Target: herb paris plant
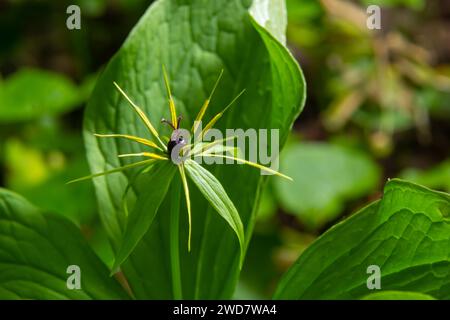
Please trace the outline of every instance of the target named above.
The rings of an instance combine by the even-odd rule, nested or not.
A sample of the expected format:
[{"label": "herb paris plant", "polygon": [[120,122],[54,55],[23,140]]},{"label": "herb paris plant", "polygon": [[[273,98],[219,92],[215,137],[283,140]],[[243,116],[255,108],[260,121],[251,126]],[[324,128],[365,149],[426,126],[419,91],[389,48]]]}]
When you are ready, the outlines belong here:
[{"label": "herb paris plant", "polygon": [[[267,1],[251,0],[184,1],[172,0],[160,0],[154,2],[133,29],[118,52],[111,58],[98,80],[85,112],[83,131],[88,161],[92,173],[111,170],[132,163],[136,158],[116,157],[121,154],[138,153],[144,151],[141,144],[133,143],[126,139],[98,139],[93,133],[123,133],[145,138],[149,130],[129,109],[128,102],[111,84],[116,81],[143,111],[150,117],[157,132],[169,133],[168,129],[158,120],[164,117],[171,121],[167,106],[167,93],[162,80],[161,66],[166,65],[178,113],[183,115],[182,125],[191,131],[190,125],[194,122],[204,101],[208,98],[220,71],[224,70],[219,86],[202,119],[213,119],[243,88],[247,89],[237,103],[227,110],[214,126],[223,133],[226,128],[279,129],[280,149],[284,145],[293,122],[303,107],[305,96],[305,84],[301,70],[279,36],[285,31],[282,8],[268,11]],[[124,241],[126,225],[134,224],[145,233],[147,221],[152,220],[150,227],[121,267],[135,296],[142,299],[155,298],[163,299],[180,298],[199,299],[228,298],[232,296],[239,274],[240,249],[236,234],[197,188],[190,187],[190,202],[192,213],[191,251],[177,249],[185,247],[188,237],[188,218],[185,201],[175,201],[183,187],[178,168],[169,161],[155,161],[149,170],[142,166],[93,179],[100,219],[116,256]],[[251,170],[239,165],[208,165],[208,170],[218,179],[239,213],[244,229],[246,248],[251,237],[261,190],[266,177],[257,170]],[[269,7],[285,6],[283,2],[276,0]],[[129,211],[124,208],[124,194]]]},{"label": "herb paris plant", "polygon": [[[0,188],[0,299],[25,299],[217,299],[231,298],[239,273],[240,248],[234,231],[215,211],[228,211],[233,204],[243,227],[246,248],[253,228],[255,213],[263,180],[259,173],[241,166],[214,166],[212,170],[206,170],[196,162],[186,159],[176,166],[169,160],[169,151],[179,147],[182,152],[204,153],[206,144],[199,144],[188,151],[189,142],[181,133],[174,102],[187,121],[199,118],[214,119],[217,113],[223,120],[216,123],[219,128],[279,128],[281,146],[304,102],[304,84],[300,69],[284,45],[283,0],[190,0],[157,0],[149,9],[101,75],[86,111],[84,130],[87,153],[92,172],[107,171],[117,174],[100,174],[93,180],[103,225],[118,256],[131,252],[121,266],[120,283],[108,275],[112,266],[97,256],[84,238],[80,229],[65,218],[36,208],[20,196]],[[387,183],[382,198],[329,229],[303,252],[278,285],[274,298],[279,299],[450,299],[450,195],[395,179]],[[159,119],[167,113],[164,101],[166,95],[158,66],[166,63],[170,74],[176,74],[173,97],[169,94],[171,136],[166,140],[160,135],[162,124],[148,121],[146,114]],[[368,267],[380,266],[382,291],[374,293],[367,287]],[[209,92],[220,69],[224,69],[223,79],[212,103],[197,110]],[[70,290],[68,272],[73,265],[81,270],[80,289]],[[241,102],[224,113],[219,110],[243,87],[248,88]],[[143,161],[131,163],[133,156],[116,156],[144,153],[153,154]],[[125,107],[127,95],[133,99],[132,106],[146,126]],[[192,208],[192,224],[196,227],[190,236],[188,229],[188,208]],[[308,187],[319,177],[299,175]],[[114,90],[113,79],[125,87],[126,95]],[[211,146],[209,152],[221,157],[219,145]],[[191,251],[178,249],[190,237]],[[237,157],[232,149],[222,148],[227,157]],[[188,189],[187,176],[199,187]],[[180,195],[183,187],[186,192],[186,205]],[[143,138],[149,128],[153,139]],[[327,153],[329,161],[337,161],[336,157]],[[94,132],[114,134],[94,136]],[[236,223],[229,214],[228,224]],[[143,109],[134,108],[134,102]]]},{"label": "herb paris plant", "polygon": [[[156,142],[142,137],[124,134],[93,134],[100,138],[121,138],[139,143],[153,150],[134,153],[122,154],[118,157],[145,157],[150,159],[137,162],[117,168],[77,179],[68,183],[73,183],[114,173],[139,166],[150,166],[148,170],[158,171],[153,167],[156,162],[172,160],[177,167],[181,178],[185,195],[189,226],[188,241],[188,252],[191,247],[191,210],[189,188],[186,176],[186,171],[191,179],[212,206],[236,233],[240,247],[240,267],[244,256],[244,232],[243,225],[237,210],[219,181],[208,171],[189,157],[215,157],[231,159],[243,164],[255,167],[272,174],[291,180],[291,178],[272,169],[251,161],[246,160],[233,154],[226,156],[228,149],[220,144],[236,137],[230,137],[206,143],[201,142],[190,144],[180,127],[182,116],[178,117],[167,74],[163,65],[164,81],[167,93],[170,113],[170,122],[164,118],[160,121],[167,124],[174,130],[166,145],[150,120],[117,83],[113,82],[117,89],[126,99],[145,125]],[[116,257],[113,270],[119,267],[131,252],[150,227],[153,220],[143,220],[131,215],[126,226],[124,238]],[[201,131],[199,129],[212,97],[222,75],[222,70],[209,96],[202,106],[191,129],[192,134],[200,135],[200,141],[244,91],[240,92],[222,111],[213,117]],[[171,169],[168,165],[164,165],[167,171]],[[139,220],[145,223],[132,223]],[[154,178],[161,179],[156,174]],[[176,163],[174,159],[181,159]],[[186,147],[193,146],[192,150]]]}]

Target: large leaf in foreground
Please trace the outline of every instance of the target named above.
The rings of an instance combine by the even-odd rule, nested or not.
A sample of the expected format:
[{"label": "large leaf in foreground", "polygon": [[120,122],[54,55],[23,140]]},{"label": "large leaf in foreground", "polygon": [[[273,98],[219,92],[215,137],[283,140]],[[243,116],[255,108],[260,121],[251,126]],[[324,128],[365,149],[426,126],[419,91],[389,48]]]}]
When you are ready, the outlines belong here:
[{"label": "large leaf in foreground", "polygon": [[[223,68],[224,74],[204,118],[207,122],[232,100],[243,88],[247,89],[234,106],[226,112],[218,123],[219,129],[232,128],[275,128],[280,130],[280,144],[283,145],[293,121],[303,107],[305,87],[302,74],[296,62],[284,46],[249,15],[250,0],[185,1],[175,0],[158,0],[149,8],[100,77],[87,108],[84,130],[89,163],[93,173],[123,165],[117,154],[143,151],[140,147],[127,141],[113,140],[98,140],[91,133],[123,133],[150,138],[146,130],[114,88],[113,81],[117,82],[151,119],[159,132],[170,134],[169,128],[161,126],[159,119],[170,117],[161,68],[164,63],[167,68],[178,113],[183,115],[182,126],[189,128]],[[170,220],[171,195],[167,195],[149,230],[122,267],[137,298],[174,298],[173,285],[178,277],[171,272],[181,265],[182,298],[231,298],[239,273],[239,246],[234,232],[194,187],[191,193],[192,217],[192,240],[190,253],[186,249],[188,225],[185,203],[180,204],[179,260],[172,251]],[[254,207],[258,200],[260,182],[262,178],[258,170],[236,165],[218,165],[209,169],[220,182],[235,205],[243,223],[245,234],[251,235],[254,221]],[[136,172],[130,171],[94,180],[102,220],[111,239],[117,249],[127,219],[122,207],[122,194]],[[285,19],[276,19],[270,11],[265,17],[272,21],[271,28]],[[137,197],[146,197],[133,187]],[[147,181],[148,188],[158,187]],[[260,1],[254,1],[255,6],[262,5]]]},{"label": "large leaf in foreground", "polygon": [[121,244],[117,254],[115,264],[113,269],[118,268],[129,255],[150,227],[161,203],[166,195],[176,169],[175,165],[169,161],[161,161],[152,165],[147,172],[140,173],[137,178],[139,180],[135,183],[141,194],[146,195],[138,198],[134,207],[129,215]]},{"label": "large leaf in foreground", "polygon": [[274,297],[278,299],[352,299],[361,298],[374,291],[367,289],[367,280],[371,274],[366,273],[370,265],[379,265],[381,272],[381,286],[382,290],[411,291],[427,294],[439,299],[450,299],[450,224],[448,217],[450,210],[450,195],[434,191],[414,184],[399,180],[391,180],[385,187],[383,198],[362,210],[358,213],[329,230],[304,252],[283,278],[278,287]]},{"label": "large leaf in foreground", "polygon": [[28,69],[22,69],[5,80],[0,82],[0,122],[13,122],[31,120],[40,117],[59,114],[70,110],[78,104],[85,98],[74,84],[68,78],[63,75],[44,70]]},{"label": "large leaf in foreground", "polygon": [[281,162],[281,171],[293,178],[293,182],[278,179],[273,181],[277,198],[285,211],[297,215],[301,222],[311,228],[320,227],[324,224],[334,219],[341,213],[346,201],[353,200],[365,195],[374,190],[379,178],[379,170],[376,164],[370,157],[359,151],[336,145],[321,143],[292,143],[283,152]]},{"label": "large leaf in foreground", "polygon": [[[78,229],[70,222],[61,216],[42,213],[20,196],[4,189],[0,189],[0,299],[124,299],[128,297],[114,278],[110,278],[108,270],[83,239]],[[80,267],[81,275],[81,290],[68,290],[66,282],[70,274],[66,273],[69,265],[76,265]]]}]

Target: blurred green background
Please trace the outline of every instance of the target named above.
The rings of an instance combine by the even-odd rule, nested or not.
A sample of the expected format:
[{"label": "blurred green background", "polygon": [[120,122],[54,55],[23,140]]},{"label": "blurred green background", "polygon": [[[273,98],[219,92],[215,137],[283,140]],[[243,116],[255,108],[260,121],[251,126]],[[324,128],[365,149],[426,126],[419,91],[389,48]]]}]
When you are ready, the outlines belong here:
[{"label": "blurred green background", "polygon": [[[401,177],[439,190],[450,191],[450,161],[449,157],[450,117],[450,2],[445,0],[361,0],[357,1],[329,0],[287,0],[288,19],[287,38],[289,47],[302,66],[308,85],[306,108],[295,124],[291,137],[281,156],[281,170],[296,181],[291,185],[279,179],[269,180],[261,197],[257,223],[235,298],[269,298],[280,276],[312,241],[331,226],[379,196],[386,178]],[[112,254],[96,213],[94,189],[89,182],[66,187],[67,180],[85,175],[88,171],[81,134],[83,109],[102,67],[118,49],[134,25],[152,1],[144,0],[80,0],[76,1],[26,0],[0,0],[0,185],[18,192],[35,204],[50,211],[61,212],[79,226],[95,250],[107,264],[111,264]],[[371,4],[381,5],[382,30],[369,31],[365,23],[367,16],[366,7]],[[72,3],[81,7],[81,30],[67,30],[66,25],[66,9]]]}]

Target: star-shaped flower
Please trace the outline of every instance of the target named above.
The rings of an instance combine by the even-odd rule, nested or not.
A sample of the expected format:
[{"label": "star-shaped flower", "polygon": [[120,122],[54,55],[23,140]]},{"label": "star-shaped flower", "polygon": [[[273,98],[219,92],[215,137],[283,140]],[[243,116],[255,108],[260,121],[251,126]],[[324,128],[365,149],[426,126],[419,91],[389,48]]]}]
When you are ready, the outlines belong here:
[{"label": "star-shaped flower", "polygon": [[[210,94],[200,109],[188,134],[180,126],[182,117],[177,115],[174,101],[166,71],[163,66],[164,83],[166,88],[170,113],[170,120],[160,120],[172,128],[172,133],[168,141],[164,142],[150,120],[139,106],[135,104],[118,84],[114,82],[115,87],[124,97],[148,129],[152,139],[125,134],[93,134],[100,138],[122,138],[138,143],[145,147],[142,152],[118,155],[121,157],[144,157],[148,159],[70,181],[72,183],[111,174],[139,166],[152,165],[156,162],[163,161],[172,161],[178,168],[184,191],[189,223],[188,242],[188,251],[191,247],[191,206],[186,169],[191,177],[198,177],[211,184],[215,187],[200,190],[211,204],[234,230],[239,240],[241,251],[241,263],[244,249],[244,235],[243,226],[236,208],[217,179],[199,164],[190,158],[206,157],[231,159],[239,163],[248,165],[278,176],[291,180],[291,178],[272,169],[245,159],[236,155],[236,148],[231,148],[222,145],[227,141],[235,139],[235,136],[215,140],[211,142],[202,142],[203,137],[216,123],[236,100],[243,94],[243,90],[219,113],[212,118],[202,130],[201,123],[207,110],[214,92],[223,74],[222,70],[212,89]],[[188,142],[190,134],[196,137],[194,143]],[[200,187],[199,181],[192,180]],[[221,205],[216,204],[221,201]]]}]

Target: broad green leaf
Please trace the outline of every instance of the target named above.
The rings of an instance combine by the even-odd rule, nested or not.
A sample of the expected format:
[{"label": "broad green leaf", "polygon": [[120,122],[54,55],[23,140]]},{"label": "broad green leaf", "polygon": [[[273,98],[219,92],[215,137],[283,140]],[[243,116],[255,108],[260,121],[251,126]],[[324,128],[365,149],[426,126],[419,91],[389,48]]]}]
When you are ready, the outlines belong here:
[{"label": "broad green leaf", "polygon": [[233,203],[229,198],[219,181],[211,173],[196,162],[192,160],[186,160],[185,165],[187,173],[191,179],[208,201],[210,204],[230,226],[236,234],[238,239],[241,252],[241,259],[243,258],[244,252],[244,232],[242,222],[238,213]]},{"label": "broad green leaf", "polygon": [[404,181],[395,179],[387,182],[382,199],[370,205],[346,220],[338,224],[322,235],[303,253],[282,279],[274,295],[275,299],[356,299],[361,298],[372,292],[366,285],[373,272],[367,272],[369,266],[376,265],[381,269],[380,285],[383,290],[412,291],[430,295],[438,299],[450,299],[450,224],[448,217],[450,210],[450,195],[432,190]]},{"label": "broad green leaf", "polygon": [[[60,216],[42,212],[20,196],[5,189],[0,189],[0,299],[127,299],[125,292],[114,278],[109,277],[109,271],[90,248],[82,237],[80,231],[71,223]],[[67,280],[72,273],[68,274],[66,269],[73,264],[80,267],[81,290],[70,290],[67,286]]]},{"label": "broad green leaf", "polygon": [[176,171],[176,166],[170,161],[159,161],[151,166],[148,172],[140,174],[136,182],[139,193],[143,195],[137,197],[135,204],[128,217],[122,241],[117,254],[113,270],[121,265],[123,261],[127,258],[134,248],[149,229],[158,211],[160,205],[166,195],[174,174]]},{"label": "broad green leaf", "polygon": [[434,300],[436,299],[431,296],[426,294],[416,292],[396,291],[382,291],[378,292],[372,293],[362,298],[362,300]]},{"label": "broad green leaf", "polygon": [[336,145],[321,143],[294,143],[286,148],[281,157],[280,171],[293,178],[293,182],[278,179],[274,180],[276,196],[284,210],[296,215],[306,225],[311,228],[319,227],[335,218],[341,213],[346,201],[352,200],[365,195],[374,190],[378,182],[380,172],[374,161],[364,154],[354,150]]},{"label": "broad green leaf", "polygon": [[0,123],[31,120],[40,117],[51,115],[56,115],[70,110],[78,104],[82,102],[85,97],[82,96],[78,89],[69,79],[62,75],[48,71],[32,69],[22,69],[5,80],[0,81]]},{"label": "broad green leaf", "polygon": [[[91,171],[95,173],[123,165],[124,159],[118,159],[116,155],[144,151],[141,146],[118,140],[98,140],[92,133],[108,134],[113,133],[127,134],[152,139],[145,127],[130,109],[126,102],[114,88],[113,81],[117,82],[131,99],[144,110],[161,135],[170,135],[170,129],[159,122],[161,118],[170,118],[161,65],[166,67],[178,115],[183,115],[182,127],[190,129],[193,121],[210,93],[222,69],[224,73],[203,119],[205,124],[221,111],[242,89],[247,90],[216,124],[219,129],[232,128],[275,128],[280,130],[280,147],[284,144],[293,122],[304,104],[305,86],[302,73],[292,56],[283,45],[249,15],[250,0],[185,1],[175,0],[160,0],[153,3],[130,34],[118,53],[112,58],[99,78],[86,110],[84,128],[85,142]],[[192,216],[192,247],[189,253],[186,246],[188,228],[187,213],[184,198],[180,199],[179,255],[183,298],[227,298],[231,297],[238,278],[240,249],[234,232],[214,210],[200,192],[192,187],[191,194]],[[148,232],[138,244],[122,267],[136,298],[174,298],[173,277],[170,266],[173,259],[169,250],[172,241],[170,223],[171,194],[167,194]],[[216,165],[208,168],[221,183],[241,216],[245,234],[251,235],[262,176],[259,171],[239,165]],[[122,203],[123,194],[136,171],[130,171],[94,180],[102,221],[116,250],[122,236],[126,218]],[[129,196],[145,197],[145,192],[140,194],[133,185]],[[158,187],[149,180],[146,192]],[[271,17],[271,21],[283,20]]]}]

